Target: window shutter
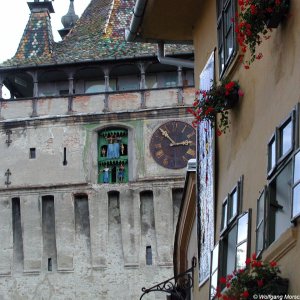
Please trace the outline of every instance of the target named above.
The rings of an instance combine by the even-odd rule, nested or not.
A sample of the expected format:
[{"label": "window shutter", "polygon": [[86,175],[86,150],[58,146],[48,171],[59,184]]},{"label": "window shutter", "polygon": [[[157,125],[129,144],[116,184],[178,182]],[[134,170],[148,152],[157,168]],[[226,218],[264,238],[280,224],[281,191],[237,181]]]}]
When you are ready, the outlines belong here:
[{"label": "window shutter", "polygon": [[266,185],[264,189],[261,193],[257,201],[257,208],[256,229],[256,252],[257,256],[260,256],[265,247],[265,226],[266,204],[267,188]]},{"label": "window shutter", "polygon": [[236,254],[236,264],[235,269],[241,269],[245,267],[246,266],[245,262],[247,258],[249,250],[249,246],[250,226],[251,210],[248,211],[240,216],[239,217],[237,221],[237,233]]}]

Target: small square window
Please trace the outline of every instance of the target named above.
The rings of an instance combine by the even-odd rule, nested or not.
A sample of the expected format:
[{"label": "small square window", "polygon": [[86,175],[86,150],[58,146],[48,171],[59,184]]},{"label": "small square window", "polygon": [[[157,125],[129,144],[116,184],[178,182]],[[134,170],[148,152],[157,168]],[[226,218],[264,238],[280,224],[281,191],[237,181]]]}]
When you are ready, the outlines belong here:
[{"label": "small square window", "polygon": [[29,157],[31,159],[35,159],[36,157],[36,148],[30,148]]}]

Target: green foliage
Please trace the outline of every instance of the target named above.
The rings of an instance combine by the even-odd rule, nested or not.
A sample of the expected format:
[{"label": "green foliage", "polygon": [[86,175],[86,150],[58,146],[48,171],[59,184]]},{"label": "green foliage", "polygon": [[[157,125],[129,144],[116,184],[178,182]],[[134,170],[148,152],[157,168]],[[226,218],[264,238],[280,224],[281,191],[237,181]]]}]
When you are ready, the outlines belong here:
[{"label": "green foliage", "polygon": [[288,285],[288,280],[280,277],[280,270],[276,262],[272,261],[268,263],[257,259],[255,253],[251,256],[253,257],[246,260],[246,268],[234,271],[234,273],[221,278],[220,282],[224,287],[223,292],[221,292],[222,288],[218,286],[216,297],[225,300],[252,299],[258,298],[258,295],[284,295],[287,293]]},{"label": "green foliage", "polygon": [[[223,80],[219,85],[213,83],[211,88],[207,90],[196,91],[196,98],[192,108],[188,109],[188,110],[195,118],[192,125],[196,126],[199,122],[208,121],[212,127],[216,127],[218,136],[225,132],[229,127],[228,111],[235,103],[238,99],[243,93],[240,88],[238,82],[234,81]],[[219,120],[216,119],[216,114],[219,114],[220,116]]]},{"label": "green foliage", "polygon": [[268,40],[273,29],[268,28],[268,22],[271,18],[276,17],[280,20],[287,16],[289,5],[289,0],[238,0],[240,12],[237,15],[235,22],[235,31],[237,34],[237,40],[243,53],[249,52],[250,57],[243,62],[246,69],[257,59],[259,60],[263,57],[262,53],[257,53],[256,51],[257,47],[262,43],[263,39]]}]

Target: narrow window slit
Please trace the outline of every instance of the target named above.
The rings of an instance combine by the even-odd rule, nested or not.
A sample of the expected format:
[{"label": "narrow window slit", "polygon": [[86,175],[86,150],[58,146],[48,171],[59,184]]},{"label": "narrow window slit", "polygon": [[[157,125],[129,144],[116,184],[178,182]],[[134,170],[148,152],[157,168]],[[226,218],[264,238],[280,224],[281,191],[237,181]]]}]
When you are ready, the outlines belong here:
[{"label": "narrow window slit", "polygon": [[152,265],[152,251],[151,246],[146,246],[146,265]]},{"label": "narrow window slit", "polygon": [[50,258],[48,258],[48,271],[52,271],[52,259]]},{"label": "narrow window slit", "polygon": [[64,157],[63,164],[64,166],[67,165],[67,161],[66,156],[67,158],[66,151],[66,147],[64,147]]},{"label": "narrow window slit", "polygon": [[30,148],[29,158],[31,159],[35,159],[36,157],[36,148]]}]

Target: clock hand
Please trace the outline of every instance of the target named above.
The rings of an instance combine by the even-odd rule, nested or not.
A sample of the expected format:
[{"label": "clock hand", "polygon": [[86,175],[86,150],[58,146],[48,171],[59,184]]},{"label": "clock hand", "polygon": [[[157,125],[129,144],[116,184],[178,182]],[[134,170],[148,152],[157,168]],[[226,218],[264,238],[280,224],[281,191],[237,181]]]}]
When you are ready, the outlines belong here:
[{"label": "clock hand", "polygon": [[161,128],[159,128],[163,136],[167,138],[172,144],[176,144],[176,142],[169,136],[168,132],[164,130]]},{"label": "clock hand", "polygon": [[171,147],[176,146],[182,145],[187,146],[192,144],[194,142],[187,140],[184,141],[176,143],[171,143],[170,145]]}]

